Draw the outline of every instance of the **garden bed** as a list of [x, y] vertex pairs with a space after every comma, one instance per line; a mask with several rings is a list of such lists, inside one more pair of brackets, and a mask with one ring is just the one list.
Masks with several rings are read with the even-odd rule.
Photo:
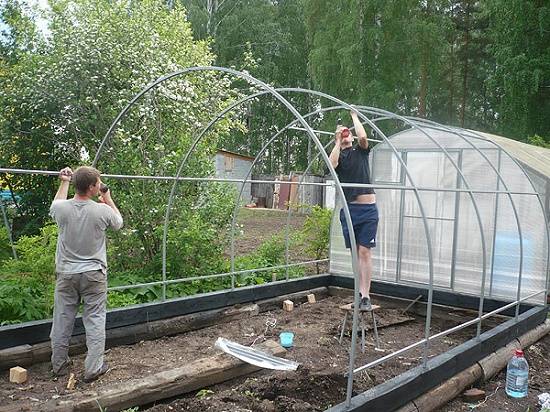
[[[90, 390], [98, 391], [102, 389], [184, 365], [199, 358], [211, 356], [219, 352], [213, 345], [218, 337], [224, 337], [245, 345], [257, 344], [265, 339], [276, 339], [281, 331], [290, 330], [296, 333], [295, 346], [286, 353], [286, 358], [300, 362], [297, 372], [279, 372], [264, 370], [192, 393], [159, 405], [148, 405], [152, 411], [188, 410], [215, 411], [225, 410], [282, 411], [322, 410], [345, 400], [346, 374], [349, 360], [349, 332], [344, 338], [343, 346], [337, 343], [343, 314], [338, 307], [351, 299], [344, 296], [331, 296], [316, 303], [297, 305], [293, 312], [285, 312], [280, 309], [264, 312], [250, 318], [232, 321], [179, 335], [110, 349], [105, 356], [111, 370], [96, 382], [87, 385], [80, 381], [83, 373], [83, 355], [75, 356], [72, 370], [78, 378], [76, 392], [66, 391], [67, 378], [51, 379], [49, 363], [36, 364], [29, 368], [29, 381], [23, 385], [9, 384], [6, 373], [0, 385], [1, 410], [39, 410], [53, 400], [73, 399]], [[401, 323], [406, 301], [380, 299], [383, 308], [377, 313], [381, 327], [379, 331], [382, 351], [375, 351], [371, 334], [367, 332], [367, 349], [365, 353], [357, 352], [357, 365], [364, 364], [421, 339], [424, 333], [424, 317], [413, 315], [409, 321]], [[357, 394], [420, 364], [423, 349], [417, 349], [356, 376], [354, 389]], [[431, 358], [471, 338], [476, 328], [470, 328], [436, 341], [429, 350]], [[446, 311], [436, 311], [432, 326], [432, 334], [465, 320], [461, 317], [443, 316]], [[494, 326], [495, 320], [486, 327]]]

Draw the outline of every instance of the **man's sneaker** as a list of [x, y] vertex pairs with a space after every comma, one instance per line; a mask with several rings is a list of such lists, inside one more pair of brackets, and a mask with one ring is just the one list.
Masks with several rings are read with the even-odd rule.
[[360, 303], [359, 309], [362, 311], [372, 311], [372, 306], [371, 301], [369, 297], [362, 297]]
[[58, 371], [56, 371], [52, 369], [51, 373], [54, 378], [66, 376], [68, 374], [69, 370], [69, 369], [72, 365], [72, 360], [68, 359], [61, 367]]
[[108, 364], [104, 362], [102, 366], [98, 372], [92, 375], [88, 376], [84, 376], [83, 381], [83, 382], [88, 383], [92, 382], [96, 380], [101, 376], [106, 373], [109, 369]]
[[[362, 299], [362, 295], [363, 294], [359, 293], [360, 306], [361, 306], [361, 302], [363, 298]], [[354, 306], [354, 302], [351, 303], [351, 308], [354, 308], [355, 304]]]

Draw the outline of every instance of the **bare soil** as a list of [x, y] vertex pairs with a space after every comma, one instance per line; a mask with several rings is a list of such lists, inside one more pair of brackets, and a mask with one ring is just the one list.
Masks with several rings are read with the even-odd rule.
[[[296, 334], [294, 347], [287, 352], [286, 358], [300, 362], [297, 372], [281, 372], [265, 370], [154, 405], [141, 406], [138, 410], [161, 411], [320, 411], [345, 400], [346, 374], [349, 361], [350, 338], [348, 330], [341, 346], [338, 341], [343, 314], [338, 306], [349, 302], [349, 298], [332, 296], [314, 304], [297, 305], [291, 313], [278, 310], [262, 313], [252, 318], [234, 321], [175, 336], [109, 349], [105, 356], [111, 370], [96, 382], [86, 384], [82, 382], [84, 355], [74, 356], [72, 370], [78, 379], [75, 391], [66, 390], [67, 377], [55, 379], [50, 375], [50, 363], [37, 364], [28, 368], [29, 380], [21, 385], [9, 383], [7, 370], [0, 377], [0, 410], [38, 411], [42, 409], [47, 401], [85, 392], [89, 389], [107, 389], [112, 385], [181, 366], [191, 361], [218, 353], [213, 344], [219, 336], [247, 345], [253, 345], [265, 339], [277, 339], [281, 331], [292, 331]], [[504, 373], [483, 387], [489, 396], [486, 402], [474, 408], [458, 399], [442, 408], [442, 412], [479, 410], [484, 411], [505, 411], [538, 412], [535, 395], [550, 390], [550, 375], [547, 358], [550, 348], [549, 336], [526, 351], [531, 368], [529, 398], [522, 400], [510, 400], [504, 393]], [[372, 333], [367, 331], [367, 349], [363, 354], [358, 347], [356, 367], [421, 339], [424, 335], [424, 317], [413, 315], [411, 319], [403, 315], [404, 303], [384, 301], [377, 314], [379, 325], [384, 326], [379, 331], [382, 351], [375, 350]], [[259, 210], [243, 210], [239, 217], [242, 232], [236, 243], [238, 253], [249, 253], [255, 251], [259, 244], [273, 235], [284, 233], [285, 211]], [[419, 348], [355, 377], [354, 394], [360, 393], [397, 375], [419, 364], [423, 350]], [[430, 349], [430, 357], [436, 356], [469, 339], [474, 335], [476, 329], [472, 328], [456, 333], [435, 342]], [[436, 333], [462, 322], [468, 314], [459, 312], [433, 319], [431, 332]], [[305, 215], [294, 215], [291, 224], [298, 231], [305, 220]], [[300, 249], [296, 248], [294, 258], [307, 258]], [[495, 326], [487, 321], [486, 327]]]
[[[262, 242], [269, 239], [273, 236], [280, 236], [284, 239], [286, 232], [286, 227], [288, 211], [276, 209], [250, 208], [243, 208], [239, 210], [236, 231], [237, 235], [235, 245], [237, 254], [247, 254], [255, 251]], [[290, 216], [289, 223], [289, 233], [299, 231], [303, 226], [307, 215], [293, 211]]]
[[457, 398], [438, 411], [443, 412], [460, 412], [465, 411], [492, 412], [538, 412], [541, 408], [538, 401], [538, 395], [545, 393], [550, 393], [550, 364], [548, 357], [550, 350], [550, 335], [546, 335], [543, 339], [531, 346], [525, 350], [525, 356], [530, 368], [529, 375], [529, 391], [527, 397], [520, 399], [515, 399], [506, 395], [505, 390], [506, 369], [502, 371], [491, 380], [485, 384], [478, 387], [486, 392], [486, 398], [481, 401], [473, 403], [467, 403], [461, 397]]
[[[344, 375], [348, 368], [350, 336], [348, 331], [341, 346], [338, 342], [339, 330], [343, 317], [339, 305], [349, 302], [347, 298], [333, 296], [313, 304], [298, 305], [292, 313], [279, 310], [260, 314], [255, 317], [206, 328], [176, 336], [110, 349], [105, 356], [111, 370], [97, 381], [90, 384], [82, 383], [84, 355], [74, 356], [72, 370], [78, 378], [76, 392], [109, 387], [115, 383], [126, 381], [181, 366], [192, 360], [212, 355], [218, 351], [213, 346], [216, 339], [221, 336], [248, 346], [264, 339], [277, 339], [280, 332], [290, 330], [296, 334], [294, 347], [289, 350], [286, 357], [301, 363], [297, 372], [263, 371], [208, 388], [210, 392], [204, 391], [190, 394], [163, 404], [149, 405], [151, 411], [187, 410], [192, 411], [318, 411], [345, 400], [346, 379]], [[39, 410], [52, 398], [62, 399], [70, 393], [66, 390], [67, 378], [53, 379], [50, 374], [50, 364], [44, 363], [32, 366], [28, 369], [30, 378], [24, 385], [10, 384], [6, 372], [0, 382], [0, 397], [2, 405], [22, 411]], [[379, 332], [383, 351], [374, 350], [372, 333], [367, 332], [367, 348], [364, 354], [358, 349], [357, 366], [378, 358], [391, 351], [401, 348], [422, 338], [424, 333], [424, 319], [413, 317], [409, 321], [381, 328]], [[418, 364], [422, 356], [422, 349], [415, 349], [400, 357], [358, 375], [355, 380], [354, 390], [359, 393], [399, 374]], [[472, 337], [474, 329], [463, 331], [436, 342], [429, 351], [430, 356], [435, 356]], [[378, 313], [380, 324], [390, 324], [408, 319], [400, 313], [404, 306], [385, 304]], [[453, 325], [453, 321], [434, 319], [432, 330], [433, 334]]]

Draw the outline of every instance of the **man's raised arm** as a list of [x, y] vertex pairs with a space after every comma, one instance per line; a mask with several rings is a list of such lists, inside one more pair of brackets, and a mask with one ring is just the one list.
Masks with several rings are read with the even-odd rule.
[[358, 116], [357, 112], [353, 111], [351, 111], [351, 115], [353, 122], [355, 130], [355, 133], [358, 138], [358, 142], [361, 148], [366, 149], [367, 149], [369, 144], [367, 134]]
[[68, 196], [68, 191], [72, 175], [72, 171], [68, 166], [60, 171], [59, 178], [61, 182], [57, 192], [55, 196], [54, 200], [66, 200]]

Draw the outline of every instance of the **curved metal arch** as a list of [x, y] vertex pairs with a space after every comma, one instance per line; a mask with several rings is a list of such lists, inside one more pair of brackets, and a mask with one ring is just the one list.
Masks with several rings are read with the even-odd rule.
[[[469, 195], [473, 204], [480, 231], [482, 246], [482, 257], [483, 261], [481, 295], [480, 298], [480, 305], [481, 317], [482, 312], [485, 288], [487, 251], [486, 252], [485, 236], [480, 212], [475, 198], [471, 190], [470, 184], [454, 160], [443, 146], [425, 131], [420, 127], [404, 117], [384, 110], [368, 107], [364, 108], [374, 114], [381, 114], [394, 119], [400, 120], [418, 130], [440, 149], [455, 168], [461, 179], [467, 188], [470, 189]], [[429, 337], [430, 323], [430, 316], [427, 316], [426, 329], [425, 333], [427, 338]], [[433, 272], [430, 278], [430, 290], [429, 295], [433, 294]], [[478, 324], [477, 336], [479, 337], [481, 332], [481, 325]], [[427, 361], [427, 345], [424, 355], [424, 360]], [[410, 176], [407, 172], [410, 181], [414, 186], [414, 182], [410, 180]], [[427, 301], [431, 302], [431, 295]], [[388, 139], [384, 136], [384, 140]]]
[[[413, 191], [417, 200], [422, 218], [427, 240], [429, 265], [430, 283], [433, 286], [433, 265], [432, 244], [425, 212], [422, 201], [419, 196], [419, 192], [409, 171], [406, 165], [391, 142], [378, 126], [374, 122], [359, 111], [358, 114], [367, 124], [381, 136], [384, 141], [388, 144], [402, 166], [413, 187]], [[355, 349], [359, 311], [358, 306], [358, 295], [357, 292], [355, 298], [356, 304], [354, 305], [351, 350], [349, 371], [348, 376], [347, 397], [346, 401], [349, 405], [351, 401], [351, 396], [353, 381], [353, 369], [355, 358]], [[322, 97], [328, 100], [341, 105], [347, 109], [357, 111], [355, 107], [346, 103], [343, 101], [327, 94], [321, 92], [297, 88], [291, 90], [296, 92], [307, 93]], [[352, 263], [356, 257], [353, 252], [357, 245], [352, 237]], [[428, 294], [429, 296], [428, 300], [430, 308], [433, 296], [433, 288], [431, 287]], [[346, 201], [342, 210], [349, 213]], [[357, 273], [354, 268], [355, 275], [355, 281], [357, 282]], [[354, 237], [353, 231], [349, 236]], [[346, 199], [342, 195], [341, 199]], [[426, 357], [424, 363], [426, 366]], [[355, 289], [357, 290], [357, 283]]]
[[[248, 170], [244, 180], [247, 181], [251, 174], [253, 169], [262, 155], [276, 138], [296, 124], [296, 119], [285, 126], [268, 140], [261, 149], [256, 156]], [[243, 181], [238, 195], [233, 213], [231, 236], [231, 271], [234, 271], [234, 230], [237, 212], [244, 189], [245, 184]], [[287, 221], [285, 227], [285, 263], [288, 263], [288, 251], [289, 229], [289, 223], [292, 208], [289, 208], [287, 216]], [[340, 105], [335, 107], [325, 108], [321, 108], [303, 115], [304, 118], [308, 118], [317, 114], [332, 110], [337, 110], [342, 108]], [[299, 188], [305, 175], [309, 169], [309, 168], [312, 163], [312, 160], [299, 180], [297, 186]], [[324, 151], [331, 142], [323, 147], [323, 151]], [[288, 280], [288, 269], [286, 275], [286, 280]], [[319, 154], [317, 154], [315, 158], [316, 159]]]
[[[261, 88], [277, 99], [281, 103], [295, 116], [317, 147], [322, 149], [322, 145], [313, 132], [309, 125], [294, 107], [274, 89], [263, 82], [247, 74], [231, 69], [213, 66], [207, 66], [205, 67], [192, 67], [169, 74], [158, 79], [150, 84], [133, 98], [132, 100], [117, 117], [102, 142], [94, 160], [95, 164], [107, 140], [112, 134], [116, 128], [117, 124], [139, 98], [152, 88], [165, 81], [174, 77], [184, 75], [191, 72], [212, 71], [217, 71], [230, 74], [236, 77], [241, 78]], [[336, 183], [336, 189], [343, 198], [343, 191], [337, 176], [325, 152], [323, 154], [323, 159]], [[200, 139], [198, 137], [185, 156], [180, 166], [176, 177], [179, 177], [190, 154]], [[164, 246], [164, 254], [166, 253], [165, 246], [166, 242], [167, 224], [170, 212], [171, 204], [169, 204], [166, 211], [163, 242]], [[351, 217], [348, 209], [345, 213], [346, 220], [351, 227]], [[173, 199], [177, 183], [176, 179], [172, 188], [170, 199]], [[356, 260], [351, 262], [355, 273], [357, 273]], [[164, 279], [166, 275], [166, 271], [165, 258], [164, 256], [163, 275]], [[355, 240], [353, 237], [351, 245], [355, 248]]]
[[[431, 239], [427, 225], [425, 212], [419, 194], [418, 189], [414, 188], [415, 195], [417, 199], [423, 220], [428, 246], [428, 250], [430, 274], [433, 284], [433, 263], [431, 243]], [[371, 127], [392, 147], [398, 159], [402, 164], [413, 186], [414, 182], [406, 166], [389, 140], [381, 130], [370, 119], [366, 118], [364, 114], [360, 113], [361, 117], [368, 122]], [[355, 110], [352, 106], [344, 102], [329, 95], [319, 92], [293, 88], [280, 90], [283, 91], [305, 92], [325, 98], [339, 104], [349, 110]], [[331, 164], [324, 150], [319, 150], [335, 182], [336, 189], [340, 197], [344, 200], [343, 190]], [[356, 243], [352, 228], [350, 233], [352, 260], [352, 266], [355, 277], [356, 286], [355, 289], [357, 292], [358, 273], [357, 268]], [[354, 352], [357, 335], [358, 313], [358, 293], [355, 293], [355, 301], [354, 318], [352, 332], [352, 352]], [[355, 356], [350, 356], [350, 372], [348, 375], [348, 403], [351, 399], [351, 395], [353, 380], [353, 367]], [[263, 88], [278, 98], [281, 102], [285, 101], [291, 106], [288, 102], [273, 89], [259, 81], [256, 80]], [[318, 149], [322, 148], [322, 146], [308, 124], [306, 130]], [[347, 224], [351, 227], [351, 219], [347, 205], [344, 202], [344, 213]], [[297, 113], [291, 111], [296, 117], [300, 116], [298, 120], [304, 127], [306, 121]], [[185, 158], [179, 169], [177, 177], [179, 176], [186, 160]], [[186, 155], [186, 159], [192, 150], [193, 150], [193, 146]], [[171, 196], [172, 198], [176, 184], [174, 184]], [[243, 77], [250, 81], [249, 76]], [[167, 212], [167, 217], [170, 208], [168, 207]]]
[[[523, 173], [525, 177], [531, 186], [534, 192], [537, 192], [532, 181], [522, 165], [505, 149], [499, 144], [484, 137], [475, 131], [452, 127], [447, 129], [452, 130], [455, 134], [458, 133], [464, 138], [466, 137], [478, 140], [481, 140], [496, 147], [508, 156]], [[545, 230], [547, 243], [546, 270], [547, 271], [546, 286], [547, 292], [549, 288], [550, 273], [547, 272], [550, 265], [550, 230], [544, 206], [540, 197], [540, 193], [536, 195], [540, 206], [545, 224]], [[520, 228], [518, 228], [518, 234], [520, 237], [520, 270], [518, 282], [518, 289], [517, 298], [519, 301], [521, 280], [523, 257], [523, 242]], [[412, 118], [419, 121], [430, 124], [432, 123], [437, 126], [446, 129], [448, 128], [443, 125], [423, 119]], [[516, 211], [514, 202], [510, 193], [508, 193], [519, 225], [519, 218]], [[519, 315], [519, 305], [516, 308], [516, 319]], [[493, 169], [496, 170], [490, 161], [486, 159]], [[503, 179], [502, 181], [504, 186], [507, 187]], [[544, 306], [548, 305], [547, 299]], [[476, 145], [472, 145], [478, 149]], [[486, 157], [481, 152], [479, 153]], [[499, 176], [501, 175], [497, 172]]]
[[[246, 181], [250, 176], [252, 171], [260, 157], [274, 140], [284, 132], [292, 128], [296, 121], [292, 121], [285, 126], [268, 140], [261, 149], [252, 163], [244, 179]], [[232, 263], [231, 269], [233, 272], [234, 244], [234, 230], [237, 212], [244, 188], [244, 181], [239, 192], [233, 214], [231, 237], [231, 255]], [[285, 262], [288, 263], [288, 244], [289, 234], [290, 218], [292, 214], [292, 210], [290, 207], [287, 214], [287, 221], [285, 227]], [[331, 111], [344, 109], [344, 106], [331, 106], [317, 109], [302, 116], [308, 118], [317, 114]], [[319, 157], [320, 153], [317, 153], [315, 157], [311, 160], [297, 184], [298, 189], [301, 185], [305, 176], [314, 162]], [[329, 141], [323, 148], [323, 151], [333, 142]], [[276, 89], [279, 91], [289, 91], [282, 89]], [[288, 271], [287, 269], [286, 280], [288, 280]]]
[[[469, 190], [469, 194], [475, 211], [479, 226], [482, 246], [482, 264], [483, 264], [480, 296], [479, 313], [479, 318], [483, 313], [483, 307], [485, 295], [486, 272], [487, 260], [487, 253], [485, 239], [485, 235], [481, 218], [478, 206], [470, 186], [463, 173], [443, 146], [427, 133], [422, 128], [418, 126], [417, 122], [413, 122], [406, 117], [398, 116], [399, 119], [409, 125], [418, 130], [439, 147], [455, 168], [461, 177], [462, 180]], [[519, 232], [521, 238], [521, 228], [515, 205], [510, 194], [510, 197], [514, 211]], [[390, 114], [387, 111], [375, 108], [366, 107], [366, 109], [375, 113]], [[463, 136], [457, 135], [460, 137], [466, 142], [471, 145], [493, 166], [489, 160], [480, 151], [480, 150], [469, 142]], [[481, 321], [477, 328], [477, 337], [479, 338], [481, 331]], [[520, 257], [520, 281], [521, 279], [521, 273], [522, 257]], [[522, 254], [523, 250], [522, 246], [522, 242], [520, 239], [520, 253]], [[498, 172], [497, 173], [502, 181], [502, 178]]]

